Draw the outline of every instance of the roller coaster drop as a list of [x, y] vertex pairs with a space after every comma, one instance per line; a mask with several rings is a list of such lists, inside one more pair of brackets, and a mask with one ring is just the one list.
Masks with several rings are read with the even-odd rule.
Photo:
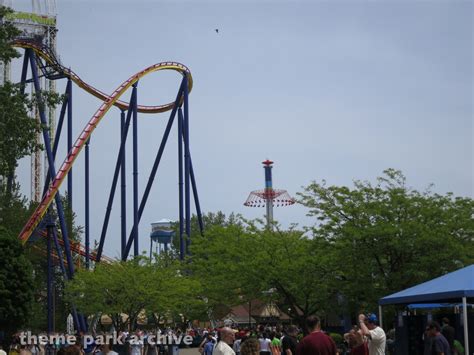
[[[192, 88], [193, 82], [189, 69], [180, 63], [164, 62], [153, 65], [137, 73], [124, 82], [109, 96], [83, 81], [77, 74], [61, 65], [49, 48], [32, 40], [17, 40], [13, 46], [24, 49], [21, 85], [23, 93], [27, 83], [33, 83], [37, 99], [39, 115], [41, 120], [44, 145], [49, 166], [41, 201], [21, 232], [19, 238], [25, 244], [32, 235], [47, 238], [48, 278], [48, 332], [53, 331], [52, 277], [53, 253], [57, 253], [57, 260], [66, 279], [72, 279], [74, 272], [73, 251], [85, 257], [85, 267], [90, 268], [90, 261], [99, 262], [105, 258], [102, 253], [119, 175], [121, 176], [121, 259], [126, 261], [133, 243], [134, 256], [139, 255], [138, 238], [138, 226], [150, 192], [162, 155], [176, 115], [178, 114], [178, 181], [179, 217], [179, 254], [181, 259], [189, 253], [191, 208], [190, 191], [192, 187], [199, 224], [202, 233], [203, 225], [199, 201], [189, 145], [189, 116], [188, 95]], [[98, 248], [94, 254], [90, 252], [89, 212], [89, 145], [91, 134], [112, 106], [118, 107], [121, 111], [121, 140]], [[159, 113], [171, 111], [141, 202], [138, 205], [138, 154], [137, 113]], [[83, 148], [85, 149], [85, 247], [72, 245], [69, 239], [64, 212], [58, 189], [68, 175], [68, 185], [67, 189], [70, 206], [72, 206], [72, 165]], [[137, 85], [139, 80], [147, 74], [162, 70], [171, 70], [179, 72], [183, 76], [175, 101], [170, 103], [156, 106], [142, 106], [137, 103]], [[67, 79], [66, 89], [52, 148], [46, 117], [41, 99], [39, 68], [43, 76], [50, 80]], [[87, 92], [104, 101], [82, 131], [76, 141], [72, 144], [72, 81]], [[133, 226], [127, 240], [126, 215], [125, 148], [130, 120], [133, 128]], [[66, 113], [67, 111], [67, 156], [57, 172], [54, 162]], [[72, 311], [76, 328], [85, 332], [87, 327], [84, 317], [77, 313], [73, 307]], [[54, 198], [61, 231], [60, 239], [52, 215], [51, 205]], [[131, 86], [132, 91], [129, 103], [118, 100]], [[28, 65], [31, 69], [31, 79], [27, 79]], [[65, 255], [66, 263], [63, 258], [63, 250]], [[184, 233], [188, 237], [184, 241]]]

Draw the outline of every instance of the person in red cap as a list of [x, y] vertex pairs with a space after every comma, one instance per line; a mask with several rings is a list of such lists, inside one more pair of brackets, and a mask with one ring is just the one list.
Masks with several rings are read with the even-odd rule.
[[378, 320], [376, 315], [372, 313], [367, 315], [360, 314], [358, 318], [359, 320], [359, 325], [363, 335], [368, 338], [368, 343], [369, 355], [385, 355], [386, 339], [386, 334], [382, 328], [378, 326]]
[[328, 335], [321, 331], [321, 326], [319, 317], [315, 316], [311, 316], [306, 319], [306, 324], [310, 332], [310, 334], [303, 338], [300, 343], [298, 343], [296, 350], [296, 355], [338, 355], [338, 351], [334, 342]]

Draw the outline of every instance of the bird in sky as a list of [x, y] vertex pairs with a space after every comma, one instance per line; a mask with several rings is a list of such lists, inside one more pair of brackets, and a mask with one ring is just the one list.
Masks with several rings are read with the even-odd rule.
[[219, 29], [215, 29], [215, 32], [218, 33], [219, 33]]

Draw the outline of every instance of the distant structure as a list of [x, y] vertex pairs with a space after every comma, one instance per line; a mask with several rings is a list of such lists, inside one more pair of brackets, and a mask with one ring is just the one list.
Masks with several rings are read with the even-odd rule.
[[273, 161], [267, 160], [263, 161], [265, 176], [265, 189], [252, 191], [249, 195], [244, 205], [250, 207], [266, 207], [267, 228], [271, 228], [273, 223], [273, 207], [294, 205], [295, 201], [288, 193], [286, 190], [281, 190], [273, 189], [272, 182], [272, 169]]
[[149, 254], [151, 259], [153, 252], [153, 243], [155, 243], [155, 253], [160, 254], [163, 250], [167, 252], [175, 234], [174, 230], [172, 229], [174, 221], [167, 219], [162, 219], [161, 221], [155, 222], [151, 224], [152, 230], [150, 236], [150, 249]]
[[[32, 12], [14, 12], [5, 19], [14, 24], [20, 31], [19, 39], [34, 41], [39, 45], [49, 50], [53, 56], [56, 56], [56, 36], [57, 32], [56, 21], [56, 0], [31, 0], [32, 8]], [[46, 173], [43, 169], [42, 153], [39, 149], [31, 155], [31, 199], [36, 202], [40, 202], [43, 185], [42, 180]], [[6, 81], [10, 81], [11, 73], [11, 68], [9, 63], [7, 64], [0, 62], [0, 86]], [[45, 107], [49, 123], [51, 137], [54, 137], [54, 128], [56, 127], [55, 116], [55, 109], [51, 107]], [[56, 91], [56, 85], [54, 80], [49, 80], [45, 75], [40, 81], [41, 89], [52, 93]], [[13, 0], [0, 0], [0, 5], [12, 8], [14, 8]], [[40, 121], [38, 110], [36, 108], [31, 112], [31, 116]], [[36, 139], [37, 143], [41, 144], [41, 134], [38, 132]], [[48, 68], [38, 68], [43, 71]], [[43, 166], [47, 166], [46, 162]]]

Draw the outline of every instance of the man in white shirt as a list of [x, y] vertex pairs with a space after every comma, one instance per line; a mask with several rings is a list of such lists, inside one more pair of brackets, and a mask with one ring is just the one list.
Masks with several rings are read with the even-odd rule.
[[360, 314], [358, 318], [360, 327], [362, 334], [368, 338], [368, 343], [369, 355], [385, 355], [386, 339], [385, 333], [383, 329], [377, 325], [378, 320], [376, 314], [370, 314], [366, 316], [364, 314]]
[[235, 353], [231, 346], [233, 343], [235, 338], [235, 334], [233, 330], [232, 329], [228, 327], [223, 327], [225, 328], [221, 328], [219, 334], [220, 334], [218, 343], [215, 346], [212, 355], [235, 355]]

